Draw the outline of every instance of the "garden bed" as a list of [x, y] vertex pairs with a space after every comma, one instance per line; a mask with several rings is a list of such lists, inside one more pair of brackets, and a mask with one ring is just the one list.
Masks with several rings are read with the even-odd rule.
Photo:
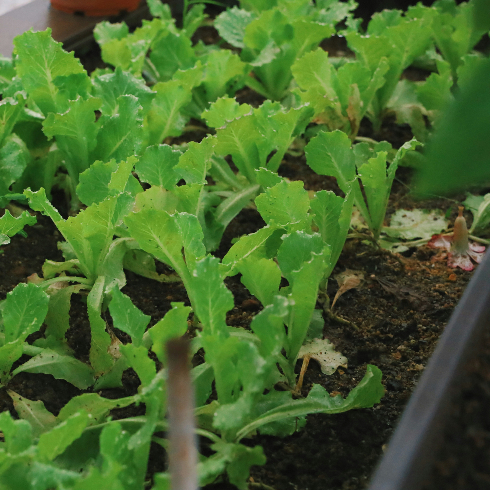
[[[313, 383], [319, 383], [331, 393], [336, 392], [346, 396], [363, 376], [366, 364], [374, 364], [382, 370], [386, 393], [380, 404], [370, 409], [357, 410], [331, 416], [310, 415], [305, 428], [292, 436], [282, 439], [267, 436], [255, 437], [253, 443], [262, 445], [267, 456], [266, 466], [253, 468], [251, 474], [254, 483], [269, 485], [277, 490], [304, 489], [354, 490], [365, 488], [376, 465], [456, 303], [459, 299], [472, 274], [458, 269], [449, 269], [444, 261], [433, 261], [436, 252], [426, 247], [410, 250], [402, 259], [406, 271], [401, 270], [399, 262], [389, 256], [373, 252], [373, 248], [353, 239], [347, 243], [334, 274], [350, 269], [364, 272], [366, 280], [360, 288], [351, 290], [339, 298], [335, 312], [353, 325], [346, 326], [327, 319], [324, 334], [348, 360], [348, 366], [329, 376], [323, 375], [315, 361], [310, 362], [302, 393], [307, 394]], [[41, 216], [27, 238], [14, 237], [11, 244], [5, 247], [1, 263], [2, 297], [31, 274], [40, 273], [45, 259], [62, 260], [56, 246], [60, 236], [50, 220]], [[153, 317], [150, 326], [163, 317], [173, 301], [188, 301], [182, 284], [163, 285], [127, 272], [128, 283], [123, 290], [144, 313]], [[55, 414], [73, 397], [82, 393], [70, 384], [47, 375], [22, 373], [14, 378], [8, 388], [31, 400], [42, 400], [47, 408]], [[75, 297], [70, 313], [72, 325], [66, 336], [78, 359], [87, 360], [90, 343], [90, 327], [83, 303]], [[228, 325], [248, 327], [252, 318], [261, 308], [236, 277], [227, 282], [235, 297], [235, 307], [228, 315]], [[291, 179], [302, 178], [305, 182], [305, 188], [313, 190], [328, 189], [333, 185], [326, 178], [320, 179], [308, 169], [301, 158], [288, 157], [279, 172]], [[226, 251], [232, 238], [257, 231], [264, 224], [256, 211], [244, 210], [231, 224], [223, 240], [222, 249]], [[448, 208], [453, 204], [449, 201], [413, 202], [404, 183], [398, 183], [392, 195], [392, 210], [410, 208], [414, 206]], [[110, 398], [129, 396], [136, 393], [139, 381], [132, 369], [124, 375], [124, 389], [102, 390], [100, 395]], [[150, 472], [165, 470], [164, 455], [158, 445], [153, 445]], [[144, 414], [144, 406], [134, 407], [115, 411], [113, 416], [122, 418]], [[2, 389], [1, 410], [9, 410], [15, 415], [11, 398]], [[333, 279], [328, 287], [332, 298], [339, 287]], [[209, 488], [232, 489], [231, 485], [219, 484]]]
[[[370, 364], [382, 370], [384, 395], [380, 403], [368, 408], [330, 415], [320, 414], [309, 415], [304, 428], [285, 438], [261, 434], [241, 439], [241, 443], [250, 448], [261, 445], [268, 460], [264, 466], [252, 465], [248, 488], [272, 488], [276, 490], [355, 490], [365, 488], [405, 406], [472, 274], [457, 268], [452, 270], [440, 253], [426, 245], [410, 247], [398, 255], [376, 246], [358, 228], [347, 240], [328, 282], [327, 293], [331, 300], [339, 290], [336, 275], [350, 270], [363, 275], [360, 283], [339, 297], [332, 312], [319, 298], [315, 306], [325, 321], [323, 334], [348, 361], [326, 376], [314, 360], [310, 361], [300, 393], [293, 394], [296, 401], [306, 398], [316, 384], [333, 396], [347, 397], [363, 378]], [[14, 405], [17, 395], [28, 401], [42, 401], [46, 409], [56, 417], [69, 401], [82, 394], [95, 393], [110, 401], [140, 395], [149, 387], [131, 368], [124, 371], [121, 387], [77, 388], [72, 384], [47, 374], [22, 372], [12, 377], [0, 392], [0, 410], [18, 418], [19, 410]], [[0, 264], [0, 299], [4, 299], [15, 286], [26, 281], [39, 282], [45, 260], [63, 262], [63, 256], [57, 246], [63, 236], [51, 220], [37, 212], [37, 224], [26, 228], [27, 236], [14, 235], [9, 244], [2, 247], [3, 255]], [[190, 306], [193, 300], [181, 281], [157, 282], [126, 270], [126, 284], [121, 290], [142, 313], [150, 317], [147, 329], [155, 326], [178, 301]], [[466, 198], [462, 194], [450, 199], [414, 200], [411, 194], [412, 169], [400, 166], [392, 186], [384, 222], [388, 224], [395, 211], [420, 209], [440, 210], [452, 224], [458, 213], [458, 204]], [[317, 174], [308, 165], [301, 144], [296, 143], [285, 154], [277, 170], [282, 185], [289, 186], [291, 182], [302, 181], [310, 198], [324, 189], [344, 197], [335, 178]], [[73, 358], [87, 365], [93, 362], [93, 333], [87, 310], [88, 290], [71, 296], [69, 328], [64, 338]], [[227, 289], [233, 293], [234, 307], [225, 314], [227, 327], [240, 327], [249, 331], [252, 322], [263, 309], [261, 302], [246, 289], [239, 274], [224, 279]], [[240, 237], [258, 232], [268, 226], [253, 203], [248, 203], [228, 225], [213, 256], [223, 260]], [[386, 140], [397, 150], [413, 138], [412, 129], [408, 124], [397, 124], [394, 115], [384, 118], [377, 131], [363, 118], [358, 134], [354, 125], [343, 127], [356, 133], [359, 141]], [[146, 484], [163, 485], [158, 475], [167, 469], [161, 442], [164, 431], [158, 430], [151, 445]], [[181, 145], [201, 141], [205, 132], [215, 133], [194, 118], [184, 134], [165, 136], [164, 143]], [[113, 421], [148, 415], [149, 408], [138, 398], [138, 402], [109, 411]], [[111, 316], [100, 300], [101, 318], [120, 343], [130, 345], [134, 332], [116, 329]], [[321, 45], [332, 58], [351, 55], [342, 37], [334, 37]], [[266, 99], [248, 87], [236, 92], [236, 101], [258, 108]], [[53, 189], [53, 203], [64, 218], [75, 214], [64, 193]], [[99, 68], [100, 83], [108, 73], [97, 52], [82, 57], [87, 70]], [[214, 43], [218, 32], [208, 26], [199, 28], [192, 42]], [[411, 68], [401, 78], [425, 81], [429, 72]], [[485, 430], [479, 426], [469, 434], [480, 446], [488, 441]], [[205, 486], [211, 490], [237, 488], [225, 478]], [[437, 465], [450, 476], [456, 465], [449, 456], [441, 456], [446, 465]], [[201, 438], [201, 453], [209, 457], [214, 451], [206, 438]], [[46, 326], [26, 339], [30, 344], [44, 337]], [[156, 273], [173, 275], [171, 269], [157, 260]], [[163, 360], [155, 350], [148, 355], [159, 369]], [[203, 350], [198, 350], [192, 365], [199, 366], [204, 360]], [[25, 354], [12, 365], [13, 371], [30, 358]], [[190, 335], [203, 328], [190, 319]], [[102, 38], [112, 32], [105, 26], [97, 34]], [[220, 398], [214, 384], [210, 401]], [[205, 185], [216, 185], [214, 174], [205, 181]], [[295, 367], [296, 376], [300, 373], [302, 363], [298, 360]], [[140, 179], [146, 191], [151, 186], [145, 178]], [[188, 184], [188, 174], [179, 183], [180, 188]], [[314, 139], [313, 125], [309, 125], [309, 138]], [[487, 481], [477, 470], [477, 480]], [[228, 158], [234, 173], [239, 170]], [[472, 215], [467, 211], [465, 215], [471, 224]], [[146, 96], [139, 86], [138, 96]], [[266, 163], [275, 156], [272, 151]]]

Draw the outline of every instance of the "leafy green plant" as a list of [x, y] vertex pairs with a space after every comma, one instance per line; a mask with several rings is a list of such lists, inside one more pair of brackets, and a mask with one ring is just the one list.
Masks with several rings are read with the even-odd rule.
[[[475, 122], [473, 116], [487, 112], [488, 59], [470, 52], [487, 26], [484, 17], [477, 28], [467, 25], [480, 3], [456, 6], [450, 0], [431, 7], [413, 6], [406, 14], [388, 10], [374, 16], [365, 35], [358, 33], [359, 22], [351, 17], [356, 2], [247, 0], [221, 14], [214, 25], [235, 50], [191, 43], [192, 35], [205, 19], [203, 4], [185, 3], [183, 29], [177, 28], [166, 4], [153, 0], [148, 3], [155, 18], [130, 34], [126, 24], [100, 23], [95, 32], [105, 62], [114, 67], [96, 71], [89, 77], [79, 62], [51, 40], [49, 33], [27, 33], [17, 38], [15, 60], [0, 59], [0, 204], [16, 199], [51, 217], [65, 240], [60, 246], [66, 261], [44, 263], [43, 278], [32, 275], [28, 284], [18, 285], [0, 305], [0, 382], [8, 391], [12, 377], [22, 373], [45, 373], [68, 382], [80, 390], [95, 391], [123, 386], [123, 373], [131, 368], [139, 379], [138, 394], [110, 400], [90, 391], [75, 397], [56, 416], [40, 403], [9, 392], [20, 421], [2, 413], [0, 428], [6, 438], [1, 450], [0, 486], [12, 488], [67, 489], [106, 488], [140, 490], [144, 485], [151, 442], [167, 449], [166, 432], [166, 358], [163, 345], [169, 338], [192, 335], [192, 351], [200, 362], [191, 370], [196, 392], [198, 431], [207, 450], [198, 467], [201, 486], [226, 476], [234, 486], [245, 490], [251, 466], [266, 461], [262, 450], [253, 440], [255, 433], [282, 437], [302, 428], [309, 413], [333, 414], [378, 403], [383, 394], [380, 370], [368, 364], [365, 376], [346, 397], [331, 396], [317, 384], [302, 398], [295, 370], [299, 358], [327, 350], [333, 360], [320, 364], [325, 375], [347, 361], [324, 337], [323, 311], [316, 307], [326, 302], [326, 285], [345, 245], [354, 204], [378, 245], [385, 236], [428, 239], [429, 227], [415, 231], [394, 215], [391, 230], [383, 227], [390, 190], [400, 161], [419, 144], [414, 139], [395, 151], [388, 142], [353, 144], [363, 117], [369, 117], [377, 130], [385, 116], [395, 110], [399, 122], [409, 122], [415, 135], [428, 139], [427, 118], [437, 134], [428, 145], [429, 164], [421, 170], [441, 177], [442, 186], [450, 186], [456, 159], [470, 158], [467, 177], [456, 176], [457, 185], [485, 175], [482, 129], [486, 116]], [[173, 302], [168, 313], [152, 322], [123, 291], [126, 269], [159, 281], [182, 281], [191, 306]], [[318, 174], [335, 177], [342, 193], [305, 191], [302, 182], [291, 182], [277, 174], [285, 154], [312, 122], [322, 124], [305, 148], [307, 164]], [[85, 295], [92, 339], [87, 363], [74, 357], [67, 340], [72, 296]], [[227, 317], [235, 303], [224, 279], [236, 275], [263, 306], [247, 329], [228, 326]], [[245, 207], [256, 208], [266, 225], [256, 232], [236, 239], [221, 261], [208, 253], [217, 249], [228, 224]], [[330, 59], [318, 44], [341, 28], [357, 58], [344, 62]], [[2, 244], [36, 219], [25, 212], [15, 219], [7, 212], [0, 220]], [[405, 69], [423, 56], [438, 69], [423, 82], [411, 83], [401, 78]], [[55, 187], [66, 190], [72, 200], [72, 216], [64, 219], [48, 198]], [[270, 99], [258, 107], [238, 103], [233, 95], [246, 85]], [[207, 136], [200, 141], [170, 146], [185, 132], [192, 117]], [[488, 223], [486, 198], [471, 198], [476, 217], [473, 231], [483, 231]], [[115, 420], [111, 410], [143, 403], [145, 415]], [[154, 489], [169, 489], [169, 474], [154, 474]], [[159, 275], [155, 261], [163, 262], [172, 272]], [[440, 158], [443, 175], [429, 163]], [[444, 58], [434, 55], [433, 41]], [[463, 132], [455, 122], [467, 124]], [[439, 117], [449, 107], [447, 118]]]
[[[313, 332], [311, 325], [316, 322], [315, 307], [319, 291], [325, 291], [327, 281], [340, 255], [349, 229], [354, 195], [350, 193], [345, 200], [331, 192], [319, 191], [311, 201], [301, 182], [289, 182], [279, 179], [261, 168], [256, 175], [268, 189], [256, 198], [255, 203], [267, 226], [254, 234], [243, 237], [233, 245], [223, 260], [222, 269], [225, 275], [242, 274], [242, 282], [259, 300], [266, 307], [272, 304], [278, 295], [289, 301], [289, 316], [283, 320], [287, 327], [287, 336], [282, 337], [286, 360], [280, 353], [277, 358], [291, 387], [296, 385], [294, 367], [300, 351], [307, 337], [314, 338], [322, 335], [322, 329]], [[288, 281], [288, 286], [280, 287], [282, 276]], [[319, 233], [312, 233], [312, 224], [318, 229]], [[323, 319], [318, 324], [323, 327]]]
[[[414, 139], [403, 145], [397, 152], [387, 169], [387, 156], [392, 146], [385, 142], [376, 144], [372, 150], [367, 143], [361, 143], [351, 147], [351, 142], [345, 133], [337, 130], [332, 132], [321, 132], [309, 142], [305, 149], [308, 165], [316, 172], [321, 175], [329, 175], [335, 177], [340, 188], [345, 193], [352, 192], [355, 206], [361, 214], [375, 241], [379, 239], [382, 228], [389, 196], [396, 170], [401, 160], [409, 150], [414, 150], [419, 143]], [[362, 182], [363, 190], [361, 188], [359, 180]]]
[[296, 109], [284, 110], [280, 104], [267, 101], [257, 109], [253, 109], [246, 104], [240, 105], [233, 99], [220, 99], [203, 115], [209, 126], [216, 128], [217, 143], [215, 149], [217, 154], [223, 156], [231, 155], [233, 162], [239, 170], [240, 174], [253, 184], [257, 182], [255, 171], [260, 168], [265, 168], [272, 172], [276, 172], [287, 150], [295, 138], [303, 133], [313, 113], [312, 109], [306, 105]]
[[[252, 65], [255, 77], [247, 80], [246, 84], [262, 95], [273, 100], [282, 100], [286, 94], [292, 79], [291, 67], [295, 60], [305, 53], [318, 46], [322, 40], [329, 37], [335, 32], [334, 25], [348, 14], [349, 8], [341, 12], [340, 19], [335, 15], [323, 17], [312, 15], [305, 1], [299, 4], [300, 13], [294, 10], [297, 5], [292, 2], [254, 13], [235, 7], [222, 13], [216, 20], [215, 25], [221, 37], [233, 46], [241, 49], [241, 56], [242, 60]], [[248, 2], [253, 9], [257, 6], [252, 2]], [[354, 4], [349, 4], [352, 9]]]
[[[121, 237], [114, 239], [117, 227], [132, 208], [135, 199], [129, 191], [132, 185], [127, 182], [134, 164], [134, 159], [130, 158], [127, 162], [121, 162], [118, 168], [110, 175], [111, 179], [105, 188], [106, 196], [101, 195], [101, 187], [92, 189], [90, 180], [79, 185], [81, 198], [90, 205], [76, 216], [64, 220], [47, 199], [43, 188], [39, 192], [25, 191], [31, 207], [51, 218], [66, 241], [60, 245], [66, 260], [62, 264], [47, 260], [43, 268], [44, 280], [41, 284], [44, 288], [54, 283], [68, 282], [77, 283], [91, 290], [87, 299], [88, 312], [91, 326], [91, 340], [90, 361], [97, 375], [110, 371], [114, 361], [113, 356], [107, 351], [112, 342], [109, 334], [105, 331], [106, 325], [100, 316], [105, 294], [115, 286], [119, 288], [123, 287], [126, 281], [123, 269], [123, 261], [127, 251], [138, 246], [130, 237]], [[140, 187], [132, 176], [136, 188]], [[63, 343], [64, 331], [59, 340]]]
[[[291, 420], [284, 426], [281, 422], [273, 433], [271, 428], [264, 433], [285, 434], [295, 430], [290, 416], [303, 416], [314, 407], [310, 404], [292, 400], [290, 393], [273, 391], [264, 396], [264, 389], [270, 389], [282, 377], [277, 365], [278, 361], [286, 374], [294, 378], [291, 365], [281, 360], [285, 336], [284, 317], [298, 315], [297, 325], [308, 327], [316, 297], [317, 286], [311, 283], [311, 272], [321, 265], [325, 252], [318, 254], [304, 250], [304, 257], [294, 257], [296, 241], [302, 239], [302, 233], [295, 233], [289, 241], [286, 237], [279, 255], [292, 275], [288, 275], [293, 285], [293, 296], [297, 302], [296, 306], [290, 301], [291, 310], [288, 314], [288, 298], [279, 296], [252, 322], [251, 329], [255, 334], [226, 326], [226, 314], [233, 306], [233, 297], [224, 285], [219, 259], [204, 256], [205, 251], [199, 239], [199, 226], [195, 217], [184, 213], [169, 214], [149, 208], [128, 216], [125, 220], [131, 233], [143, 249], [174, 268], [180, 275], [186, 287], [192, 307], [202, 329], [196, 348], [204, 347], [206, 364], [212, 367], [218, 400], [197, 410], [197, 415], [207, 421], [212, 407], [212, 426], [221, 438], [208, 436], [214, 442], [212, 449], [218, 453], [207, 463], [218, 467], [206, 471], [210, 482], [226, 468], [231, 482], [244, 489], [244, 481], [250, 465], [264, 462], [260, 448], [247, 449], [239, 444], [240, 440], [250, 432], [273, 422]], [[370, 367], [362, 391], [350, 400], [340, 401], [335, 409], [322, 394], [314, 411], [329, 413], [346, 410], [362, 392], [371, 402], [379, 396], [376, 370]], [[293, 324], [289, 322], [292, 339], [289, 343], [291, 359], [295, 360], [304, 337], [302, 332], [294, 333]], [[272, 298], [274, 289], [265, 292]], [[318, 235], [316, 246], [323, 243]], [[230, 450], [235, 456], [230, 460]], [[298, 264], [301, 270], [294, 270]], [[324, 269], [320, 267], [320, 277]], [[249, 368], [244, 370], [244, 362]]]
[[483, 21], [474, 22], [474, 18], [478, 2], [472, 0], [458, 4], [453, 0], [438, 0], [430, 7], [417, 6], [413, 10], [422, 13], [427, 12], [432, 18], [432, 23], [431, 27], [433, 40], [442, 56], [450, 65], [453, 78], [457, 81], [458, 75], [458, 68], [462, 65], [465, 55], [469, 54], [484, 34], [488, 32], [489, 25]]
[[[356, 57], [361, 63], [374, 77], [384, 57], [389, 67], [384, 74], [385, 83], [376, 92], [376, 96], [372, 99], [370, 109], [367, 114], [373, 124], [375, 131], [379, 130], [385, 114], [390, 111], [390, 106], [395, 104], [392, 100], [404, 70], [412, 64], [417, 57], [425, 53], [431, 44], [431, 27], [432, 17], [429, 12], [409, 9], [406, 15], [402, 17], [402, 12], [397, 10], [386, 10], [373, 16], [369, 24], [365, 35], [354, 31], [346, 32], [346, 37], [349, 48], [356, 52]], [[404, 101], [396, 100], [396, 106], [405, 105]]]
[[[210, 48], [200, 45], [192, 46], [191, 38], [194, 31], [202, 22], [204, 5], [200, 2], [192, 7], [182, 30], [178, 29], [171, 17], [169, 7], [156, 0], [149, 5], [156, 18], [130, 33], [125, 23], [116, 27], [108, 22], [99, 24], [95, 31], [95, 36], [101, 47], [103, 60], [108, 63], [124, 70], [129, 70], [138, 76], [144, 75], [147, 80], [151, 82], [158, 95], [154, 112], [167, 108], [183, 119], [193, 117], [199, 119], [202, 112], [219, 97], [231, 95], [244, 86], [250, 67], [229, 50]], [[169, 132], [153, 143], [161, 143], [166, 136], [176, 136]], [[179, 71], [187, 72], [192, 75], [179, 75]], [[173, 102], [176, 98], [179, 105], [177, 110]], [[184, 11], [189, 7], [185, 4]]]
[[347, 133], [353, 139], [357, 134], [362, 119], [370, 109], [377, 92], [385, 83], [384, 76], [389, 68], [387, 57], [382, 57], [373, 72], [358, 60], [345, 63], [336, 70], [328, 59], [328, 53], [321, 49], [306, 53], [303, 57], [296, 60], [292, 67], [292, 72], [299, 89], [292, 90], [300, 99], [302, 103], [309, 103], [315, 109], [314, 120], [320, 124], [325, 124], [329, 130], [339, 129]]

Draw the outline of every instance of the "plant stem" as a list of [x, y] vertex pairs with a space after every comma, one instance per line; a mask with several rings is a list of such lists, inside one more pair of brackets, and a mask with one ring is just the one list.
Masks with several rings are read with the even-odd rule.
[[489, 244], [490, 246], [490, 240], [481, 238], [470, 234], [469, 237], [472, 240], [476, 242], [481, 243], [488, 246]]

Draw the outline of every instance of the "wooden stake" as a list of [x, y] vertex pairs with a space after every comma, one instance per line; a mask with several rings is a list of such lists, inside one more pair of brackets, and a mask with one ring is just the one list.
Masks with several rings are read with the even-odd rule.
[[194, 404], [194, 390], [191, 381], [189, 361], [189, 344], [187, 340], [181, 339], [174, 339], [166, 342], [166, 347], [168, 363], [167, 392], [169, 429], [169, 468], [171, 479], [171, 490], [194, 490], [198, 489], [197, 464], [198, 460], [197, 453], [197, 439], [195, 433]]

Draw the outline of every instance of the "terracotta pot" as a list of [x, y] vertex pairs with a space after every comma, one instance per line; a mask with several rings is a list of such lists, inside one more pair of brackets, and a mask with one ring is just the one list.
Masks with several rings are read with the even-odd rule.
[[116, 15], [123, 11], [134, 11], [140, 3], [140, 0], [51, 0], [51, 6], [55, 9], [69, 13], [82, 13], [87, 16], [99, 16]]

